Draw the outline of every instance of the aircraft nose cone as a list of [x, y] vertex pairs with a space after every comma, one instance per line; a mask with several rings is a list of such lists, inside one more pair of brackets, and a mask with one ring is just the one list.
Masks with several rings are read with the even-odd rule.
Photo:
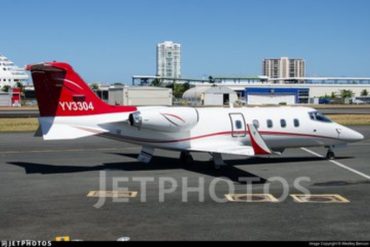
[[360, 141], [364, 139], [364, 136], [360, 133], [347, 127], [341, 126], [340, 131], [338, 132], [340, 136], [340, 139], [347, 142], [356, 142]]
[[357, 142], [358, 141], [364, 140], [364, 135], [358, 132], [357, 131], [354, 138]]
[[352, 130], [351, 130], [348, 136], [349, 141], [357, 142], [358, 141], [364, 140], [364, 136], [360, 133], [356, 131]]

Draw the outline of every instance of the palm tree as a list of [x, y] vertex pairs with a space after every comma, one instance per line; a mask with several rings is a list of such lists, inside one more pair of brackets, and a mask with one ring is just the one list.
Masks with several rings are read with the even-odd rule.
[[361, 95], [362, 96], [368, 96], [368, 92], [367, 89], [363, 89], [365, 90], [362, 90]]

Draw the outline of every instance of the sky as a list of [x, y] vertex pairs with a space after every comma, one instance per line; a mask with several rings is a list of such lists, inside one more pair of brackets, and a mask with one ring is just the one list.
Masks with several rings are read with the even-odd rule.
[[64, 61], [70, 63], [87, 82], [122, 82], [131, 83], [131, 75], [156, 75], [156, 44], [168, 39], [182, 44], [182, 76], [186, 78], [199, 78], [211, 76], [253, 76], [262, 74], [262, 59], [285, 56], [306, 59], [306, 76], [353, 76], [370, 77], [370, 0], [167, 0], [68, 0], [58, 1], [36, 0], [1, 0], [1, 23], [0, 52], [19, 66], [45, 61]]

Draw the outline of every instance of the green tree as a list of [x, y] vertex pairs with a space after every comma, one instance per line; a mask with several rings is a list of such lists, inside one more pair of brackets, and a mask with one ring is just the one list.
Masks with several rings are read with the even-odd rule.
[[16, 85], [16, 87], [20, 89], [20, 93], [22, 100], [23, 98], [22, 102], [25, 98], [25, 87], [21, 82], [17, 82]]
[[2, 87], [2, 91], [5, 92], [9, 92], [9, 91], [11, 87], [9, 85], [5, 85]]
[[332, 92], [330, 98], [335, 99], [336, 97], [336, 93], [334, 92]]
[[347, 98], [351, 98], [354, 94], [352, 90], [348, 90], [344, 89], [340, 91], [340, 97], [343, 99]]
[[208, 79], [209, 79], [209, 83], [215, 83], [215, 79], [211, 76], [209, 76]]
[[184, 92], [190, 88], [190, 84], [188, 83], [179, 84], [181, 83], [174, 83], [176, 84], [172, 84], [173, 94], [175, 98], [181, 98]]
[[361, 96], [368, 96], [369, 93], [368, 93], [367, 89], [363, 89], [361, 92]]
[[187, 82], [183, 84], [184, 90], [185, 91], [189, 89], [190, 89], [190, 84]]
[[155, 79], [152, 81], [151, 81], [150, 85], [153, 86], [158, 87], [162, 86], [162, 83], [160, 79], [157, 78]]
[[24, 86], [21, 82], [17, 82], [16, 85], [16, 87], [21, 89], [22, 92], [24, 88]]
[[323, 95], [325, 96], [321, 96], [318, 98], [325, 99], [332, 98], [327, 94]]
[[99, 89], [99, 85], [96, 83], [92, 83], [91, 85], [90, 83], [90, 87], [93, 91], [97, 91]]

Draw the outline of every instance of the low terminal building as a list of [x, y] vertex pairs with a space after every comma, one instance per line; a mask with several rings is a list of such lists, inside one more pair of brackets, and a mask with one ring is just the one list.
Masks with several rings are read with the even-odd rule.
[[168, 106], [172, 105], [173, 99], [172, 89], [168, 88], [154, 87], [131, 87], [126, 86], [122, 87], [109, 87], [108, 92], [108, 103], [112, 105], [125, 105], [146, 106], [157, 105], [164, 106]]
[[[286, 102], [288, 104], [303, 104], [315, 102], [315, 99], [322, 97], [334, 95], [340, 95], [342, 90], [348, 90], [353, 93], [353, 97], [360, 97], [364, 91], [370, 92], [370, 84], [355, 84], [325, 83], [320, 84], [312, 83], [283, 84], [277, 83], [238, 83], [224, 82], [217, 85], [226, 87], [236, 92], [239, 101], [249, 104], [277, 104]], [[193, 89], [195, 90], [205, 90], [213, 86], [215, 84], [207, 83], [197, 83], [192, 85], [199, 89]]]
[[266, 88], [255, 87], [253, 88], [245, 88], [245, 103], [249, 105], [263, 105], [263, 104], [267, 105], [272, 104], [270, 105], [281, 104], [279, 105], [307, 104], [309, 99], [309, 88], [278, 88], [274, 87]]

